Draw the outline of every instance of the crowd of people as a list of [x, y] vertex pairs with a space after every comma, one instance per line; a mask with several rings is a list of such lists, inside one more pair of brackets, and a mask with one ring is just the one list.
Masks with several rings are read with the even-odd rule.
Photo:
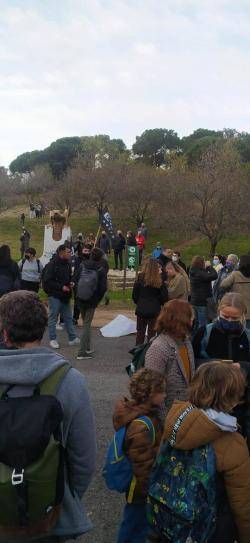
[[[95, 356], [91, 335], [91, 324], [97, 307], [107, 291], [107, 279], [110, 251], [114, 250], [115, 266], [124, 267], [123, 254], [127, 243], [137, 247], [142, 268], [136, 277], [132, 293], [137, 321], [136, 345], [144, 349], [143, 368], [135, 369], [129, 381], [130, 398], [120, 399], [114, 409], [113, 418], [115, 436], [112, 446], [122, 437], [120, 457], [117, 448], [113, 462], [106, 461], [106, 471], [111, 479], [117, 462], [120, 477], [124, 474], [122, 461], [128, 460], [128, 479], [124, 491], [126, 501], [116, 543], [250, 543], [250, 255], [222, 257], [216, 254], [211, 261], [199, 256], [194, 257], [188, 268], [182, 260], [180, 252], [157, 244], [151, 256], [144, 255], [148, 231], [144, 225], [137, 235], [129, 231], [126, 239], [119, 229], [112, 245], [104, 230], [97, 241], [92, 234], [86, 238], [80, 233], [74, 243], [66, 242], [59, 246], [55, 255], [44, 268], [36, 255], [36, 250], [26, 245], [21, 260], [17, 264], [11, 257], [10, 248], [6, 245], [0, 246], [0, 388], [8, 402], [0, 402], [0, 420], [7, 417], [23, 430], [23, 438], [9, 437], [7, 424], [3, 427], [6, 434], [0, 453], [0, 462], [11, 467], [6, 484], [19, 486], [17, 494], [7, 493], [6, 506], [2, 513], [3, 523], [14, 542], [25, 536], [27, 541], [50, 543], [67, 541], [86, 532], [91, 527], [80, 503], [94, 473], [96, 449], [93, 415], [84, 378], [61, 354], [53, 351], [60, 348], [57, 333], [60, 318], [66, 330], [70, 346], [77, 346], [77, 360], [83, 360]], [[48, 469], [53, 475], [45, 492], [39, 493], [39, 472], [43, 481]], [[57, 455], [63, 446], [67, 460], [62, 473]], [[40, 346], [47, 324], [51, 349]], [[39, 298], [40, 284], [48, 296], [48, 308]], [[77, 338], [76, 327], [80, 314], [83, 322], [81, 338]], [[37, 474], [36, 487], [32, 495], [32, 470]], [[32, 404], [36, 410], [37, 425], [32, 424]], [[33, 443], [34, 455], [29, 455], [24, 448]], [[59, 492], [58, 479], [64, 485], [64, 492]], [[19, 401], [23, 401], [23, 411], [15, 407]], [[45, 467], [40, 467], [40, 457], [44, 457]], [[47, 397], [53, 397], [52, 405], [48, 402]], [[39, 431], [46, 435], [42, 441]]]

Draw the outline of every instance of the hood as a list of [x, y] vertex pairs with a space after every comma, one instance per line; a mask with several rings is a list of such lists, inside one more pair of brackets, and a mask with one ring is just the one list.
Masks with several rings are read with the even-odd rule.
[[116, 432], [122, 427], [126, 425], [139, 416], [147, 415], [152, 414], [156, 415], [158, 410], [154, 410], [151, 405], [145, 404], [135, 404], [135, 402], [126, 398], [122, 399], [124, 400], [119, 400], [115, 406], [113, 417], [113, 424]]
[[[219, 425], [209, 418], [208, 413], [196, 408], [188, 414], [181, 424], [177, 431], [175, 448], [185, 450], [190, 450], [212, 442], [216, 440], [223, 435], [224, 432]], [[163, 442], [169, 439], [173, 430], [173, 428], [179, 417], [187, 407], [191, 405], [190, 403], [186, 402], [175, 401], [166, 418], [163, 436]]]
[[86, 269], [93, 270], [98, 270], [102, 265], [101, 261], [98, 262], [91, 260], [91, 258], [83, 261], [84, 266]]
[[0, 350], [0, 384], [25, 385], [29, 386], [36, 385], [52, 374], [55, 370], [62, 366], [66, 361], [61, 354], [53, 352], [53, 351], [45, 347], [35, 347], [37, 348], [25, 349], [8, 349]]

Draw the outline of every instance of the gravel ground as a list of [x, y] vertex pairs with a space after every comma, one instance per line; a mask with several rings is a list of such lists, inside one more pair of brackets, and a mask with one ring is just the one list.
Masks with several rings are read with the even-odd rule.
[[[84, 498], [86, 509], [94, 525], [94, 530], [78, 539], [78, 543], [115, 543], [117, 529], [121, 515], [124, 499], [122, 495], [109, 492], [104, 485], [101, 475], [101, 468], [107, 446], [114, 432], [112, 425], [112, 412], [114, 403], [117, 398], [122, 397], [127, 393], [127, 385], [128, 379], [124, 369], [130, 360], [129, 349], [133, 347], [135, 340], [134, 336], [112, 339], [103, 338], [98, 330], [93, 330], [93, 340], [95, 351], [95, 358], [91, 360], [79, 361], [75, 360], [76, 348], [68, 347], [66, 332], [58, 332], [58, 339], [61, 345], [60, 351], [72, 364], [76, 368], [86, 376], [95, 414], [98, 450], [97, 469], [96, 474]], [[47, 337], [43, 343], [47, 344]]]

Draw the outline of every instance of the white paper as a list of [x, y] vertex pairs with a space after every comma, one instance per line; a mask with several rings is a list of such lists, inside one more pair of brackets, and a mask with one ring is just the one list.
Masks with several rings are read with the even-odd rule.
[[118, 316], [109, 323], [101, 328], [100, 330], [103, 336], [106, 337], [118, 337], [125, 336], [136, 333], [136, 322], [123, 315], [119, 314]]

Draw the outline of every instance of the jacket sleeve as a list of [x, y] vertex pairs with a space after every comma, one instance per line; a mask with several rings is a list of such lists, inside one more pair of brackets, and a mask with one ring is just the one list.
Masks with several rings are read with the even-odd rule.
[[215, 269], [211, 266], [209, 266], [204, 270], [200, 270], [199, 273], [199, 277], [202, 281], [207, 282], [211, 282], [216, 280], [218, 276], [218, 275]]
[[104, 295], [107, 290], [107, 274], [104, 269], [103, 269], [99, 271], [98, 278], [98, 290], [97, 295], [98, 299], [98, 303], [100, 302]]
[[250, 525], [250, 459], [248, 449], [243, 437], [237, 434], [237, 455], [235, 446], [235, 453], [232, 455], [232, 448], [227, 445], [222, 465], [226, 490], [229, 500], [230, 505], [239, 533], [239, 539], [240, 543], [249, 543]]
[[160, 301], [161, 305], [164, 305], [168, 300], [168, 289], [165, 283], [163, 283], [163, 284], [160, 291]]
[[226, 276], [222, 281], [220, 285], [221, 288], [226, 289], [230, 288], [234, 283], [234, 274], [233, 272], [229, 274], [227, 278]]
[[135, 281], [133, 288], [132, 294], [132, 298], [135, 304], [137, 304], [139, 300], [140, 292], [140, 283], [139, 281]]
[[61, 291], [63, 285], [59, 284], [54, 275], [55, 273], [55, 271], [54, 262], [52, 261], [47, 264], [44, 274], [44, 283], [46, 284], [46, 288], [50, 289], [54, 291]]
[[[72, 414], [65, 444], [66, 449], [67, 467], [71, 487], [78, 495], [81, 498], [89, 485], [95, 470], [96, 460], [96, 443], [94, 418], [89, 396], [84, 377], [79, 375], [77, 381], [77, 387], [78, 407]], [[72, 392], [68, 391], [68, 401], [70, 398], [70, 393], [72, 401]]]
[[129, 424], [126, 435], [126, 447], [128, 456], [132, 464], [133, 473], [137, 479], [146, 481], [144, 480], [148, 478], [154, 460], [153, 446], [151, 434], [146, 425], [139, 421], [134, 420]]

